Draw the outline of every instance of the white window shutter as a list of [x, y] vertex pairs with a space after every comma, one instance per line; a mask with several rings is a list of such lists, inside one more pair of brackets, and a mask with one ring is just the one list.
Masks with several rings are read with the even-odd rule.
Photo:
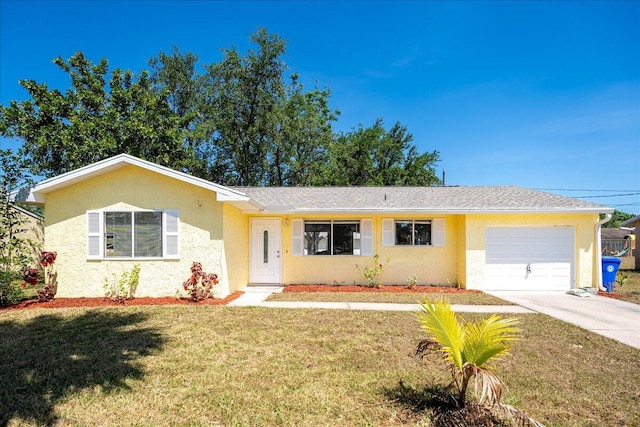
[[395, 226], [394, 228], [395, 223], [394, 219], [390, 218], [382, 218], [382, 246], [395, 246]]
[[374, 252], [373, 247], [373, 219], [362, 219], [360, 228], [361, 230], [361, 255], [366, 256], [372, 256]]
[[103, 229], [102, 213], [98, 211], [87, 211], [87, 259], [103, 259], [103, 250], [104, 246], [103, 237], [104, 236]]
[[291, 221], [292, 233], [292, 239], [291, 254], [294, 256], [303, 256], [304, 227], [304, 223], [302, 219], [294, 219]]
[[432, 246], [445, 246], [445, 218], [436, 218], [432, 220]]
[[163, 253], [164, 258], [179, 258], [179, 228], [180, 224], [179, 219], [179, 211], [175, 210], [168, 210], [164, 212], [163, 242], [164, 254]]

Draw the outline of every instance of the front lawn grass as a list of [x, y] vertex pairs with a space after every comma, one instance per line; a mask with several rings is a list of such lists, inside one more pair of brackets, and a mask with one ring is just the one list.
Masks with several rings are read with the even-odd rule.
[[422, 303], [427, 296], [431, 301], [445, 300], [452, 304], [485, 305], [512, 305], [514, 304], [491, 295], [482, 293], [441, 293], [435, 292], [419, 293], [387, 292], [381, 293], [369, 292], [284, 292], [282, 293], [274, 293], [266, 300], [269, 301], [342, 302], [361, 302], [384, 303]]
[[[437, 356], [421, 362], [412, 356], [417, 342], [424, 337], [412, 313], [327, 310], [272, 309], [255, 307], [183, 306], [116, 307], [112, 308], [7, 310], [0, 312], [0, 425], [115, 425], [122, 426], [145, 425], [290, 425], [301, 426], [334, 425], [430, 425], [429, 390], [448, 384], [450, 377]], [[512, 355], [498, 364], [498, 372], [510, 388], [505, 401], [549, 426], [635, 425], [640, 417], [640, 389], [639, 350], [539, 314], [520, 315], [523, 338], [515, 344]], [[480, 315], [463, 314], [470, 320]]]

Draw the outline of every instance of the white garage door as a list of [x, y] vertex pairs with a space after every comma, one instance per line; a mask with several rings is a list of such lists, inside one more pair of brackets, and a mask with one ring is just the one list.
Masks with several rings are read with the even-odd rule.
[[486, 243], [485, 290], [551, 291], [565, 291], [573, 288], [574, 276], [574, 229], [570, 227], [486, 227]]

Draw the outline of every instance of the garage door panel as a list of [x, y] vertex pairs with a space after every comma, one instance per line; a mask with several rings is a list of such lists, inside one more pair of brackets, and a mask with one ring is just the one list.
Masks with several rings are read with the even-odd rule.
[[567, 290], [572, 287], [574, 274], [574, 254], [575, 240], [573, 227], [487, 227], [486, 234], [485, 290], [513, 290], [534, 291]]

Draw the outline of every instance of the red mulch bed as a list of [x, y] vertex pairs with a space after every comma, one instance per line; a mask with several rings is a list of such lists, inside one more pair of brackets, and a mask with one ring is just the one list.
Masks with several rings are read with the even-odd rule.
[[114, 301], [104, 297], [96, 298], [55, 298], [51, 301], [47, 302], [40, 302], [36, 300], [29, 300], [4, 308], [5, 309], [22, 309], [45, 308], [93, 307], [130, 306], [165, 305], [225, 305], [239, 297], [244, 292], [238, 291], [224, 298], [211, 298], [198, 302], [194, 302], [184, 299], [179, 299], [175, 297], [137, 297], [120, 301]]
[[598, 291], [597, 295], [611, 298], [616, 299], [624, 300], [625, 299], [623, 294], [617, 293], [612, 293], [600, 291]]
[[364, 286], [340, 285], [331, 285], [318, 284], [314, 285], [288, 285], [284, 287], [283, 292], [360, 292], [389, 293], [482, 293], [482, 291], [476, 290], [468, 290], [454, 287], [438, 286], [416, 286], [411, 289], [403, 285], [390, 285], [377, 288]]

